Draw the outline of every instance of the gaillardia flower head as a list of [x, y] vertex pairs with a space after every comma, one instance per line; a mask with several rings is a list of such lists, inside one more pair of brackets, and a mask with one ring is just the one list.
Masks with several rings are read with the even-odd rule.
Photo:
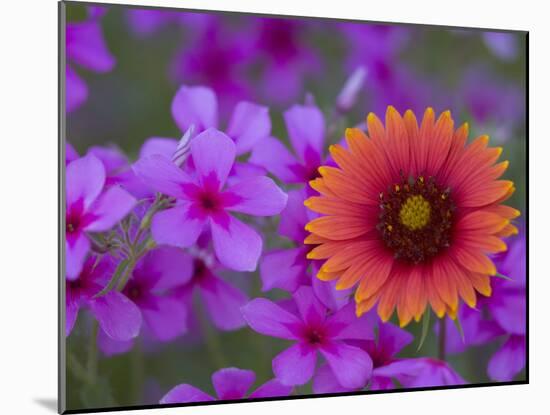
[[502, 237], [517, 233], [517, 229], [509, 222], [520, 213], [511, 207], [500, 205], [515, 191], [513, 182], [499, 179], [508, 167], [508, 161], [496, 163], [503, 149], [488, 147], [488, 136], [480, 136], [467, 145], [468, 127], [466, 123], [456, 130], [449, 111], [442, 113], [436, 121], [433, 109], [428, 108], [419, 127], [413, 111], [408, 110], [403, 117], [392, 107], [388, 107], [385, 126], [372, 112], [367, 118], [368, 136], [360, 130], [352, 128], [346, 131], [347, 149], [339, 145], [331, 146], [330, 152], [338, 167], [320, 167], [321, 177], [309, 182], [321, 195], [307, 199], [305, 205], [323, 215], [307, 223], [306, 228], [310, 233], [305, 243], [317, 245], [308, 255], [311, 259], [324, 260], [317, 277], [324, 280], [338, 280], [337, 289], [346, 289], [358, 285], [355, 294], [358, 316], [378, 305], [378, 314], [386, 322], [396, 309], [402, 327], [414, 319], [418, 322], [429, 304], [437, 315], [455, 317], [460, 298], [472, 308], [476, 303], [476, 291], [485, 296], [491, 295], [490, 277], [498, 272], [488, 254], [507, 250]]

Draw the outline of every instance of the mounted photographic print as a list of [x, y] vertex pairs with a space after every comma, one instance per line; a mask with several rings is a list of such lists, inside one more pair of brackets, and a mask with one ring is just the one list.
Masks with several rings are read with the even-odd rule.
[[430, 389], [527, 383], [527, 232], [527, 32], [144, 7], [66, 1], [59, 3], [60, 17], [60, 413], [359, 394]]

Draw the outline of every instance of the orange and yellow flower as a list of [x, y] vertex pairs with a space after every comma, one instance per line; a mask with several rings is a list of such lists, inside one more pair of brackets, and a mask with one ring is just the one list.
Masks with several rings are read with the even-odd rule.
[[510, 222], [520, 214], [517, 210], [501, 204], [515, 191], [513, 182], [499, 179], [508, 168], [508, 161], [497, 162], [503, 149], [488, 146], [488, 136], [481, 136], [467, 144], [468, 125], [464, 124], [456, 130], [449, 111], [443, 113], [436, 119], [433, 109], [427, 108], [420, 126], [410, 109], [402, 117], [392, 106], [386, 112], [385, 126], [372, 112], [367, 118], [368, 135], [356, 128], [346, 129], [347, 149], [340, 145], [331, 146], [330, 152], [338, 167], [319, 167], [320, 177], [309, 183], [320, 195], [306, 199], [306, 206], [322, 215], [306, 224], [306, 230], [310, 232], [305, 242], [314, 245], [307, 258], [324, 261], [317, 275], [322, 280], [337, 280], [337, 289], [356, 287], [355, 296], [357, 314], [361, 315], [377, 304], [377, 311], [382, 320], [387, 321], [396, 309], [400, 323], [403, 327], [413, 319], [419, 321], [429, 304], [439, 318], [448, 315], [455, 319], [460, 299], [471, 307], [475, 307], [477, 294], [491, 296], [490, 277], [498, 272], [488, 255], [508, 249], [502, 238], [517, 233], [517, 228]]

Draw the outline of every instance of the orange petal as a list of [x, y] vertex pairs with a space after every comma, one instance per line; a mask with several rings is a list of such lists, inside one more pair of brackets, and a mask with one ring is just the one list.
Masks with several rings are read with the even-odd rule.
[[392, 106], [388, 106], [386, 113], [387, 156], [393, 168], [394, 173], [398, 174], [402, 171], [410, 172], [410, 163], [411, 159], [410, 154], [410, 148], [409, 137], [403, 119], [396, 109]]
[[475, 250], [468, 250], [455, 245], [450, 253], [458, 264], [473, 272], [491, 275], [496, 275], [496, 268], [493, 262], [485, 255], [479, 251]]
[[334, 167], [323, 166], [318, 169], [324, 180], [324, 183], [328, 188], [336, 197], [352, 202], [366, 204], [378, 203], [377, 198], [377, 194], [373, 197], [369, 194], [368, 189], [357, 180], [340, 169]]
[[318, 260], [323, 259], [328, 259], [341, 249], [344, 249], [348, 246], [356, 243], [356, 240], [336, 241], [331, 241], [329, 240], [313, 248], [307, 255], [307, 259], [314, 259]]
[[367, 117], [367, 127], [369, 136], [374, 140], [384, 140], [386, 135], [383, 124], [380, 120], [375, 114], [371, 112]]
[[509, 223], [508, 219], [494, 213], [488, 212], [484, 210], [476, 210], [460, 218], [457, 224], [459, 230], [458, 233], [465, 231], [474, 231], [474, 233], [489, 234], [493, 234], [500, 231]]
[[321, 270], [319, 270], [316, 277], [322, 281], [332, 281], [338, 278], [342, 274], [338, 272], [328, 272]]
[[449, 276], [453, 277], [455, 281], [458, 292], [460, 296], [469, 306], [473, 308], [475, 307], [477, 298], [471, 281], [468, 277], [469, 272], [465, 269], [459, 266], [452, 261], [448, 261], [447, 264], [450, 273]]
[[304, 244], [310, 244], [315, 245], [324, 243], [328, 241], [330, 241], [329, 240], [318, 235], [312, 234], [311, 234], [307, 236], [304, 241]]
[[503, 252], [507, 250], [507, 245], [498, 237], [490, 235], [483, 235], [467, 233], [461, 233], [460, 238], [460, 243], [464, 245], [466, 249], [470, 249], [479, 250], [485, 253], [494, 253]]
[[422, 266], [415, 266], [408, 278], [406, 291], [408, 295], [408, 305], [410, 313], [414, 316], [415, 320], [419, 321], [425, 310], [427, 301], [426, 290], [424, 279], [426, 278], [424, 270]]
[[[304, 201], [304, 205], [310, 209], [316, 212], [328, 215], [355, 216], [362, 216], [366, 214], [370, 214], [368, 206], [347, 201], [337, 198], [321, 196], [322, 197], [311, 197]], [[379, 209], [376, 205], [376, 212], [371, 212], [376, 215]], [[372, 210], [371, 206], [370, 210]]]
[[389, 278], [387, 282], [381, 291], [381, 295], [377, 310], [378, 314], [382, 320], [382, 321], [386, 322], [390, 319], [397, 304], [397, 300], [400, 293], [399, 286], [396, 282], [396, 278], [397, 279], [393, 273]]
[[499, 232], [494, 235], [501, 238], [508, 237], [513, 235], [517, 235], [519, 232], [516, 226], [509, 224]]
[[493, 205], [483, 208], [483, 210], [494, 213], [503, 217], [510, 220], [514, 219], [520, 216], [521, 212], [518, 210], [508, 206], [504, 205]]
[[450, 258], [436, 258], [432, 264], [432, 279], [439, 296], [450, 308], [455, 309], [458, 307], [458, 294], [455, 280], [452, 274], [452, 269], [450, 266]]
[[369, 270], [362, 279], [355, 293], [355, 301], [358, 303], [371, 297], [385, 284], [391, 272], [394, 261], [393, 257], [389, 254], [381, 251], [378, 255], [372, 258], [369, 264], [370, 268]]
[[468, 276], [472, 284], [476, 291], [483, 295], [487, 297], [491, 296], [492, 291], [490, 282], [490, 278], [488, 275], [476, 273], [469, 273]]
[[[386, 255], [380, 253], [380, 249], [375, 248], [373, 249], [365, 250], [347, 270], [342, 275], [335, 288], [340, 290], [349, 288], [355, 285], [359, 280], [369, 282], [369, 292], [363, 291], [363, 296], [356, 295], [356, 300], [358, 297], [360, 301], [371, 295], [382, 285], [389, 274], [393, 261], [388, 259]], [[379, 242], [372, 241], [377, 245]]]
[[321, 178], [317, 178], [315, 179], [310, 181], [309, 184], [312, 189], [323, 195], [335, 197], [336, 196], [333, 191], [329, 189], [326, 185], [325, 181]]
[[446, 160], [450, 150], [453, 137], [454, 127], [454, 122], [449, 111], [444, 111], [439, 117], [433, 129], [432, 136], [429, 140], [427, 164], [425, 169], [426, 173], [434, 175], [438, 173], [440, 168]]
[[459, 203], [463, 207], [478, 207], [488, 205], [494, 203], [499, 200], [508, 195], [514, 186], [513, 181], [503, 180], [499, 180], [488, 183], [485, 187], [470, 191], [465, 192], [464, 197]]
[[371, 310], [372, 308], [376, 303], [379, 299], [379, 295], [375, 295], [367, 299], [362, 301], [356, 305], [356, 313], [357, 317], [359, 317], [365, 313]]
[[408, 304], [408, 300], [409, 294], [406, 289], [406, 286], [401, 285], [400, 289], [400, 293], [397, 300], [397, 313], [400, 327], [402, 328], [409, 324], [413, 317], [413, 313], [411, 312]]
[[437, 290], [433, 276], [430, 273], [425, 281], [426, 282], [428, 299], [433, 310], [436, 315], [441, 318], [445, 315], [446, 309], [445, 304], [439, 295]]
[[469, 125], [465, 123], [455, 131], [452, 140], [451, 146], [449, 150], [448, 158], [444, 165], [441, 168], [439, 175], [442, 182], [446, 183], [449, 175], [453, 170], [464, 149], [468, 137], [469, 131]]
[[321, 267], [324, 271], [333, 272], [343, 270], [349, 267], [363, 258], [369, 258], [378, 251], [378, 241], [360, 241], [353, 243], [344, 245], [329, 259]]
[[357, 217], [343, 216], [322, 216], [311, 221], [306, 225], [305, 229], [322, 237], [332, 240], [344, 240], [356, 238], [364, 234], [373, 229], [374, 224], [368, 222], [366, 217], [361, 218]]

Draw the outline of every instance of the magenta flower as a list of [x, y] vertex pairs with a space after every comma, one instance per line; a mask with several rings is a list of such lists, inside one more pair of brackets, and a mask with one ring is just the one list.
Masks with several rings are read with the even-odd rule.
[[262, 67], [260, 83], [261, 92], [266, 100], [281, 105], [287, 105], [300, 96], [304, 89], [304, 81], [317, 76], [321, 73], [322, 63], [319, 54], [307, 40], [308, 32], [311, 26], [308, 22], [299, 22], [291, 19], [258, 17], [249, 32], [257, 35], [252, 46]]
[[186, 284], [192, 278], [192, 259], [184, 252], [178, 248], [172, 247], [160, 247], [147, 253], [137, 264], [129, 280], [122, 292], [139, 307], [145, 324], [144, 329], [151, 333], [159, 341], [169, 341], [185, 333], [187, 329], [187, 312], [186, 305], [175, 295], [174, 290]]
[[104, 256], [99, 259], [91, 255], [84, 264], [81, 271], [75, 278], [66, 280], [66, 336], [70, 334], [76, 321], [80, 308], [87, 307], [98, 322], [103, 332], [113, 340], [126, 341], [136, 337], [139, 333], [142, 321], [140, 312], [136, 305], [123, 294], [115, 290], [97, 298], [93, 297], [100, 292], [108, 282], [114, 271], [115, 267], [113, 259], [108, 256]]
[[283, 114], [290, 141], [294, 154], [290, 152], [280, 140], [270, 137], [263, 139], [259, 145], [255, 146], [249, 161], [264, 168], [286, 184], [305, 184], [319, 176], [318, 169], [324, 162], [325, 128], [325, 119], [320, 109], [315, 106], [294, 105]]
[[196, 256], [193, 261], [193, 268], [192, 277], [189, 283], [177, 290], [177, 294], [185, 304], [192, 304], [193, 294], [197, 293], [205, 306], [208, 315], [218, 329], [226, 331], [238, 329], [244, 326], [245, 322], [239, 309], [248, 302], [248, 297], [239, 289], [218, 276], [218, 272], [222, 269], [216, 261]]
[[330, 310], [336, 310], [347, 304], [351, 290], [335, 290], [336, 281], [323, 281], [312, 276], [318, 271], [318, 261], [308, 259], [307, 254], [312, 249], [312, 245], [305, 245], [303, 242], [306, 236], [305, 226], [309, 220], [307, 210], [303, 203], [307, 197], [305, 189], [288, 191], [287, 207], [281, 212], [278, 233], [293, 241], [296, 247], [285, 249], [278, 249], [267, 252], [262, 258], [260, 264], [260, 274], [262, 281], [262, 291], [268, 291], [277, 288], [293, 293], [297, 288], [303, 285], [311, 285], [318, 299]]
[[[191, 126], [195, 126], [195, 130], [198, 134], [209, 128], [219, 128], [219, 118], [218, 99], [215, 92], [210, 88], [201, 86], [189, 87], [184, 85], [180, 87], [173, 100], [171, 109], [173, 118], [182, 132], [187, 131]], [[257, 143], [261, 142], [271, 134], [271, 122], [268, 108], [246, 101], [240, 101], [235, 107], [225, 132], [236, 144], [236, 155], [242, 155], [250, 151]]]
[[197, 37], [179, 52], [172, 63], [171, 73], [173, 78], [180, 82], [207, 85], [213, 89], [220, 98], [221, 102], [221, 113], [225, 114], [239, 101], [249, 99], [253, 94], [249, 80], [250, 76], [247, 72], [252, 52], [247, 47], [249, 33], [239, 33], [222, 21], [216, 24], [210, 25]]
[[308, 284], [311, 279], [307, 274], [308, 269], [311, 261], [305, 258], [310, 248], [302, 243], [307, 235], [304, 227], [308, 220], [305, 206], [303, 205], [305, 192], [298, 190], [292, 190], [288, 192], [288, 201], [286, 207], [281, 213], [278, 232], [292, 241], [298, 246], [288, 249], [279, 249], [268, 252], [263, 257], [260, 264], [260, 274], [262, 281], [262, 291], [268, 291], [274, 288], [278, 288], [290, 292], [295, 291], [299, 286]]
[[[390, 323], [381, 323], [378, 327], [378, 335], [376, 340], [360, 341], [355, 341], [353, 344], [366, 351], [372, 359], [373, 365], [372, 375], [368, 384], [369, 390], [384, 390], [396, 388], [392, 379], [399, 379], [411, 372], [411, 366], [414, 370], [416, 365], [415, 359], [400, 359], [395, 356], [407, 345], [412, 342], [413, 336], [406, 331]], [[328, 393], [349, 392], [355, 390], [341, 386], [329, 365], [323, 365], [317, 372], [313, 384], [313, 389], [315, 393]], [[367, 386], [365, 383], [361, 388]]]
[[[176, 386], [167, 393], [158, 403], [162, 404], [201, 402], [219, 400], [229, 400], [246, 399], [248, 391], [255, 381], [255, 373], [250, 370], [246, 370], [235, 368], [225, 368], [219, 370], [212, 375], [212, 382], [217, 398], [212, 396], [193, 386], [188, 384], [181, 384]], [[282, 384], [276, 379], [272, 379], [259, 387], [247, 396], [250, 398], [258, 398], [288, 396], [293, 388]]]
[[372, 372], [372, 360], [365, 351], [346, 342], [352, 340], [370, 340], [374, 338], [373, 327], [367, 316], [356, 318], [353, 303], [332, 314], [327, 316], [327, 310], [315, 296], [311, 287], [301, 287], [292, 296], [298, 312], [292, 312], [269, 300], [261, 298], [255, 299], [242, 308], [243, 315], [249, 326], [258, 333], [270, 336], [294, 341], [296, 343], [275, 357], [272, 366], [277, 379], [286, 385], [301, 385], [307, 383], [314, 375], [317, 359], [317, 352], [321, 353], [337, 377], [339, 383], [348, 388], [358, 388], [365, 384]]
[[405, 359], [393, 365], [393, 371], [397, 370], [401, 372], [399, 379], [400, 383], [406, 388], [418, 388], [453, 385], [461, 385], [466, 384], [466, 381], [451, 367], [449, 363], [433, 358], [417, 358], [415, 359]]
[[153, 189], [177, 199], [176, 207], [155, 214], [152, 223], [152, 234], [157, 243], [183, 247], [188, 247], [194, 244], [205, 229], [210, 229], [217, 258], [226, 267], [239, 271], [254, 271], [262, 249], [262, 239], [254, 230], [228, 213], [232, 211], [257, 216], [269, 216], [279, 214], [286, 205], [287, 197], [270, 178], [260, 176], [244, 180], [223, 190], [226, 181], [235, 159], [236, 145], [231, 139], [221, 132], [214, 129], [208, 129], [196, 137], [191, 144], [191, 155], [196, 171], [196, 177], [192, 177], [177, 167], [168, 159], [160, 155], [149, 156], [139, 160], [134, 166], [134, 170], [144, 183]]
[[76, 109], [85, 102], [88, 96], [88, 89], [85, 82], [71, 66], [75, 64], [85, 69], [98, 73], [103, 73], [111, 71], [115, 64], [116, 60], [108, 49], [103, 36], [100, 20], [102, 13], [97, 13], [95, 8], [91, 8], [88, 12], [89, 16], [87, 20], [79, 22], [68, 23], [66, 27], [66, 58], [68, 63], [66, 67], [66, 111], [70, 112]]
[[[199, 133], [209, 128], [218, 128], [219, 124], [218, 103], [218, 98], [212, 89], [201, 86], [191, 87], [181, 86], [172, 102], [172, 112], [173, 118], [180, 129], [188, 135], [193, 128], [194, 133]], [[235, 106], [225, 132], [236, 143], [236, 155], [240, 156], [250, 151], [257, 143], [261, 142], [269, 136], [271, 129], [271, 122], [268, 108], [250, 102], [242, 101]], [[145, 141], [140, 151], [140, 158], [156, 154], [160, 154], [171, 159], [178, 145], [178, 140], [174, 138], [160, 137], [151, 137]], [[237, 179], [265, 175], [265, 170], [253, 164], [235, 161], [229, 175], [228, 181], [230, 185]], [[192, 173], [194, 166], [191, 159], [185, 166], [185, 170]]]
[[152, 35], [166, 26], [170, 24], [178, 24], [183, 27], [190, 29], [191, 34], [199, 33], [211, 24], [217, 21], [217, 17], [213, 15], [205, 13], [198, 13], [149, 9], [142, 9], [137, 8], [127, 10], [126, 16], [129, 25], [132, 31], [136, 36], [143, 37]]
[[479, 123], [498, 125], [499, 130], [496, 138], [502, 141], [509, 139], [511, 129], [515, 127], [525, 119], [525, 108], [521, 89], [496, 75], [488, 68], [483, 66], [472, 66], [464, 72], [463, 78], [457, 92], [457, 103], [463, 106], [475, 119]]
[[490, 297], [480, 299], [476, 310], [472, 310], [467, 307], [462, 307], [459, 311], [459, 317], [464, 334], [464, 341], [452, 322], [448, 321], [446, 333], [447, 339], [447, 352], [452, 353], [461, 353], [470, 347], [498, 340], [502, 341], [501, 345], [491, 358], [488, 365], [488, 373], [491, 379], [498, 381], [511, 381], [524, 369], [526, 360], [526, 253], [526, 245], [525, 234], [521, 233], [520, 237], [516, 237], [510, 242], [508, 251], [497, 255], [493, 258], [499, 272], [513, 280], [494, 279], [492, 283], [492, 293]]
[[511, 62], [517, 59], [519, 55], [520, 49], [517, 35], [512, 33], [494, 32], [483, 32], [482, 35], [484, 42], [494, 55], [504, 61]]
[[491, 358], [488, 365], [488, 373], [491, 378], [498, 381], [510, 381], [525, 368], [526, 360], [526, 333], [527, 329], [526, 318], [527, 307], [526, 300], [526, 244], [525, 233], [522, 232], [520, 237], [516, 237], [511, 243], [507, 252], [499, 255], [495, 260], [499, 272], [510, 277], [514, 281], [498, 280], [493, 285], [493, 295], [487, 299], [487, 307], [496, 324], [506, 335], [504, 342]]
[[105, 190], [106, 175], [104, 166], [99, 159], [91, 154], [70, 162], [66, 170], [66, 273], [68, 279], [75, 279], [81, 271], [83, 262], [90, 248], [91, 244], [86, 234], [88, 232], [100, 232], [107, 231], [128, 214], [137, 202], [131, 195], [118, 186], [112, 186]]
[[79, 155], [72, 145], [67, 141], [66, 140], [65, 149], [65, 153], [66, 151], [65, 158], [65, 165], [67, 165], [71, 162], [79, 158]]
[[119, 148], [114, 146], [94, 146], [88, 149], [87, 154], [91, 154], [98, 158], [104, 165], [106, 175], [105, 188], [115, 185], [119, 185], [137, 198], [144, 198], [148, 195], [147, 189], [143, 184], [141, 180], [136, 177], [126, 156]]

